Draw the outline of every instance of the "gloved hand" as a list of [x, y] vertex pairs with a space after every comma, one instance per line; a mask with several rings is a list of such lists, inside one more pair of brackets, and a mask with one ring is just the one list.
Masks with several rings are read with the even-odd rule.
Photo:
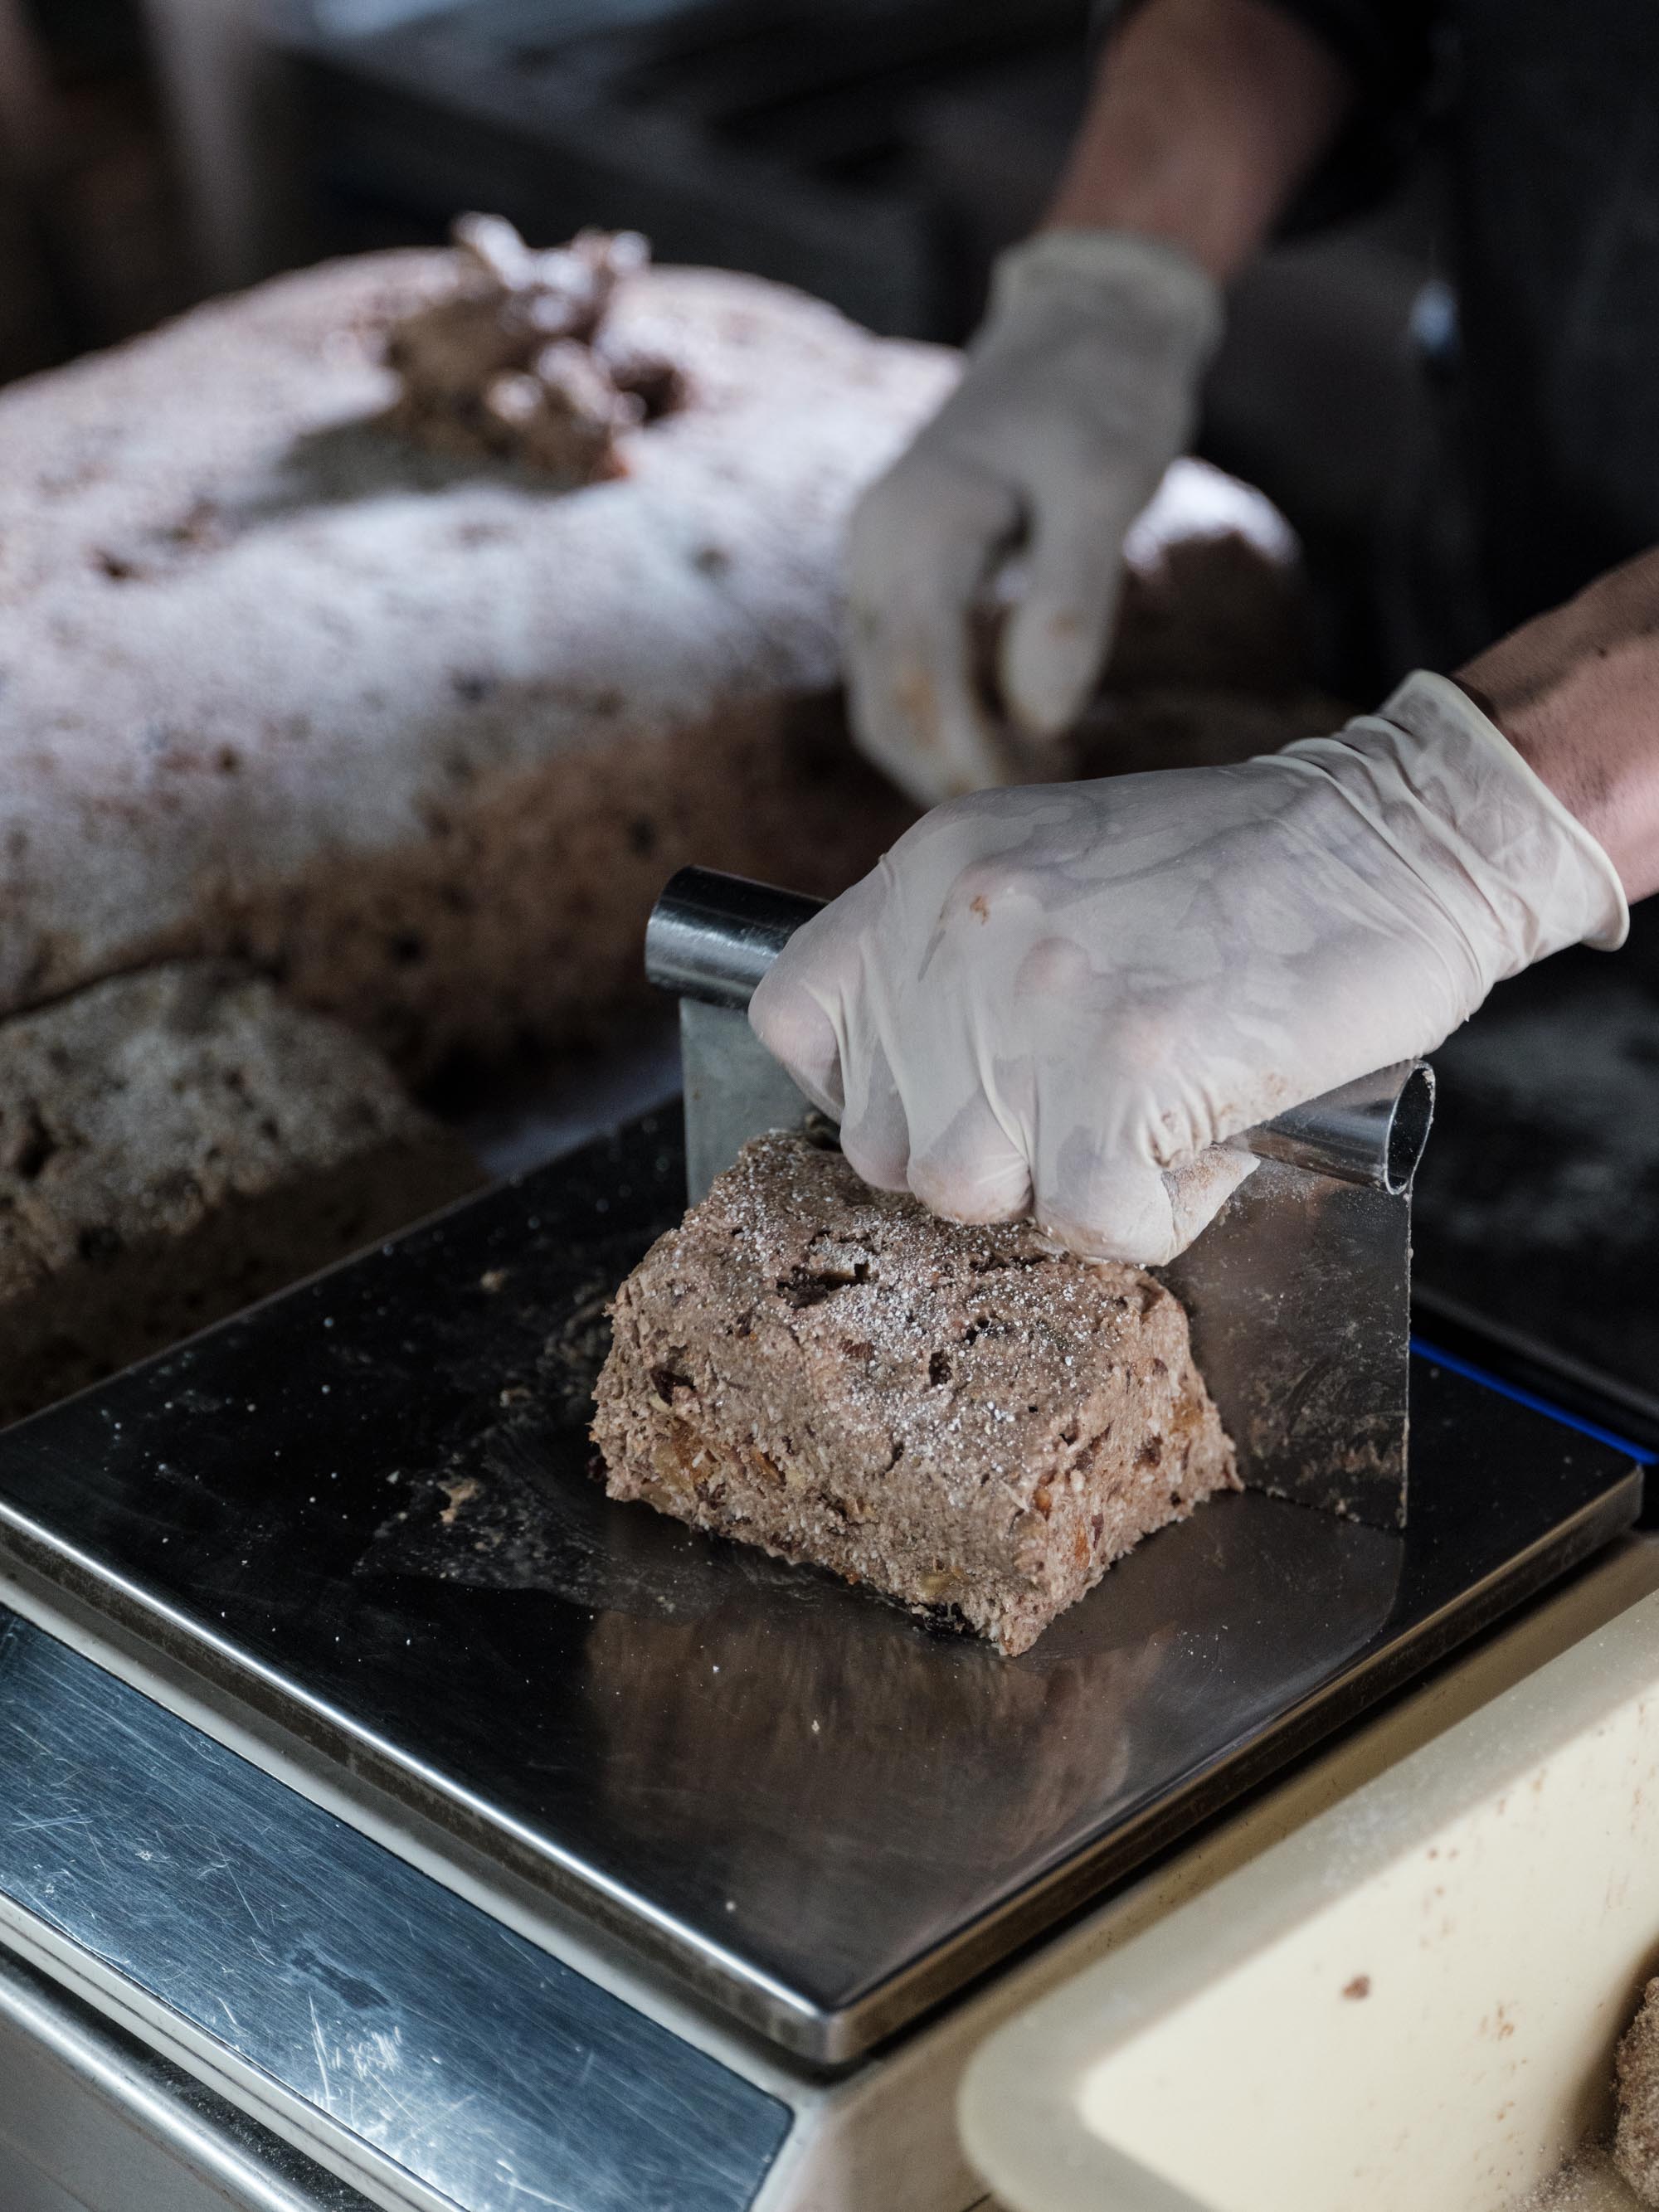
[[999, 675], [1003, 701], [1020, 733], [1040, 740], [1065, 732], [1085, 706], [1111, 640], [1125, 533], [1191, 434], [1198, 383], [1221, 332], [1220, 295], [1211, 277], [1176, 249], [1120, 233], [1060, 229], [1041, 234], [999, 259], [988, 319], [970, 347], [962, 383], [896, 465], [866, 492], [853, 515], [848, 540], [848, 672], [854, 728], [863, 750], [924, 805], [1011, 780], [1009, 752], [979, 699], [974, 672], [972, 615], [997, 567], [1017, 548], [1029, 562], [1022, 594], [1003, 631]]
[[1223, 1140], [1309, 1097], [1436, 1046], [1479, 1005], [1495, 982], [1575, 940], [1616, 946], [1628, 926], [1620, 881], [1605, 853], [1464, 693], [1443, 677], [1415, 674], [1374, 715], [1243, 764], [988, 793], [940, 807], [906, 834], [874, 872], [799, 933], [756, 993], [750, 1015], [759, 1036], [841, 1127], [847, 1158], [876, 1187], [911, 1191], [941, 1214], [975, 1223], [1033, 1214], [1058, 1243], [1085, 1255], [1158, 1265], [1191, 1243], [1252, 1164]]

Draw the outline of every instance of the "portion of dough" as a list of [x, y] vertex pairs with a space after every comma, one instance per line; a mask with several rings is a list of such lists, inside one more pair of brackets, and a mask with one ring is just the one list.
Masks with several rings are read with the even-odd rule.
[[660, 1239], [619, 1291], [594, 1429], [614, 1498], [642, 1499], [681, 1519], [868, 1583], [920, 1613], [978, 1631], [1009, 1656], [1022, 1652], [1125, 1551], [1217, 1490], [1237, 1487], [1232, 1450], [1191, 1358], [1186, 1316], [1175, 1298], [1143, 1271], [1050, 1255], [1027, 1225], [964, 1228], [934, 1218], [911, 1199], [870, 1190], [841, 1157], [797, 1135], [777, 1133], [752, 1142], [678, 1228]]
[[334, 1261], [477, 1187], [483, 1178], [465, 1145], [409, 1103], [383, 1060], [332, 1022], [283, 1004], [269, 983], [210, 963], [179, 963], [95, 985], [45, 1010], [0, 1023], [0, 1424], [64, 1396]]
[[1648, 1983], [1641, 2008], [1621, 2042], [1617, 2054], [1618, 2118], [1613, 2162], [1643, 2204], [1659, 2208], [1659, 1977]]

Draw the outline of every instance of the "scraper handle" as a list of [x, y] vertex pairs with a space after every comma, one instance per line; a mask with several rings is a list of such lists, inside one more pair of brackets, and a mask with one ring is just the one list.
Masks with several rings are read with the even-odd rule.
[[[678, 995], [734, 1009], [745, 1009], [755, 988], [795, 931], [821, 908], [821, 901], [737, 877], [693, 866], [678, 872], [665, 888], [647, 925], [646, 969], [650, 981]], [[1419, 1060], [1398, 1063], [1309, 1101], [1228, 1140], [1233, 1147], [1398, 1195], [1408, 1189], [1425, 1146], [1433, 1113], [1433, 1071]]]
[[674, 873], [660, 895], [647, 925], [646, 970], [650, 982], [682, 998], [745, 1010], [753, 992], [795, 932], [823, 908], [823, 902], [739, 877], [690, 866]]

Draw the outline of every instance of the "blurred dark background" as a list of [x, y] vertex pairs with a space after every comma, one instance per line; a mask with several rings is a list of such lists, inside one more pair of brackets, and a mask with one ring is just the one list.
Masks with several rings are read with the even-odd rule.
[[[589, 222], [645, 229], [661, 257], [730, 264], [804, 286], [881, 331], [958, 341], [974, 326], [995, 251], [1030, 228], [1055, 175], [1088, 82], [1088, 0], [0, 0], [0, 380], [135, 333], [198, 298], [330, 253], [442, 239], [451, 215], [470, 205], [502, 211], [540, 243]], [[1431, 161], [1382, 211], [1275, 250], [1238, 290], [1227, 346], [1212, 381], [1202, 450], [1270, 492], [1303, 536], [1318, 595], [1318, 676], [1338, 693], [1363, 697], [1387, 678], [1393, 656], [1375, 584], [1425, 447], [1423, 339], [1445, 315], [1436, 270], [1436, 193]]]

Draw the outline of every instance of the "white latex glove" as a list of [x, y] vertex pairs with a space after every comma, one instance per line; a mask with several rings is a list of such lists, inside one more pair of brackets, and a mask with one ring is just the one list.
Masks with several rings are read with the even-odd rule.
[[894, 467], [866, 492], [852, 516], [848, 542], [848, 676], [854, 733], [866, 754], [923, 805], [1011, 780], [1010, 756], [975, 684], [973, 614], [995, 571], [1017, 548], [1026, 562], [1023, 591], [1003, 630], [999, 676], [1003, 701], [1020, 732], [1039, 740], [1064, 732], [1085, 705], [1111, 641], [1126, 532], [1191, 435], [1199, 381], [1221, 332], [1221, 297], [1212, 280], [1183, 253], [1147, 240], [1108, 231], [1048, 231], [1003, 255], [995, 268], [988, 318], [971, 345], [960, 386]]
[[1470, 700], [1445, 678], [1417, 673], [1374, 715], [1245, 764], [991, 792], [942, 806], [905, 835], [875, 871], [799, 932], [754, 996], [756, 1031], [816, 1102], [840, 1120], [846, 1156], [878, 1188], [910, 1190], [941, 1214], [972, 1223], [1033, 1215], [1058, 1242], [1084, 1255], [1155, 1265], [1172, 1258], [1203, 1228], [1253, 1163], [1223, 1140], [1311, 1096], [1438, 1045], [1504, 977], [1577, 940], [1616, 946], [1628, 927], [1624, 894], [1608, 857]]

